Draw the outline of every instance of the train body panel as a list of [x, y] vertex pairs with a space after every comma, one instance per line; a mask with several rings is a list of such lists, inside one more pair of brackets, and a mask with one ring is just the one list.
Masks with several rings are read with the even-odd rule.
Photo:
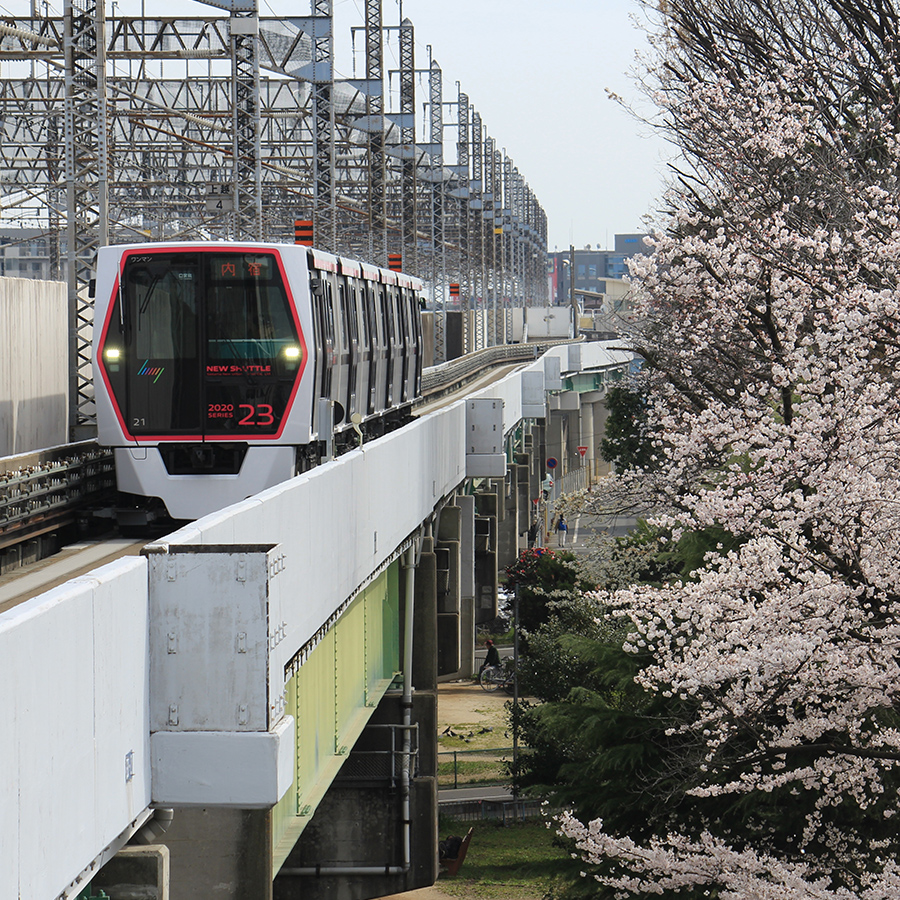
[[235, 503], [292, 477], [295, 473], [295, 452], [292, 446], [277, 445], [271, 447], [249, 446], [238, 474], [171, 474], [163, 461], [163, 456], [152, 448], [115, 448], [114, 452], [119, 490], [136, 496], [158, 497], [164, 501], [169, 515], [175, 519], [194, 519]]
[[[193, 518], [276, 484], [317, 460], [321, 443], [328, 434], [351, 434], [353, 413], [376, 435], [409, 413], [421, 378], [421, 331], [418, 324], [417, 280], [298, 245], [216, 242], [112, 245], [99, 250], [96, 285], [94, 363], [99, 442], [115, 449], [120, 491], [163, 501], [173, 518]], [[320, 421], [320, 399], [327, 402], [337, 423]]]

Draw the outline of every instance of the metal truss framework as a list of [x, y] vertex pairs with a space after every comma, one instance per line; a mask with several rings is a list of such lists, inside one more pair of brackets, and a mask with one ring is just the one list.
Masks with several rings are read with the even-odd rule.
[[[0, 222], [4, 228], [41, 228], [47, 254], [68, 281], [73, 362], [73, 437], [93, 421], [90, 373], [91, 302], [87, 295], [97, 248], [108, 241], [227, 238], [292, 241], [295, 218], [313, 219], [316, 246], [386, 266], [388, 253], [402, 252], [404, 270], [425, 280], [435, 305], [442, 358], [448, 284], [460, 283], [460, 309], [492, 309], [487, 344], [506, 339], [506, 307], [546, 303], [546, 216], [532, 190], [486, 129], [463, 91], [451, 104], [443, 104], [440, 66], [428, 68], [427, 142], [417, 143], [413, 23], [382, 24], [382, 0], [365, 0], [366, 79], [335, 81], [332, 0], [312, 0], [310, 17], [258, 17], [256, 0], [208, 0], [225, 12], [193, 17], [129, 17], [108, 15], [101, 0], [66, 0], [63, 17], [27, 15], [0, 17], [0, 195]], [[386, 109], [384, 42], [394, 33], [400, 57], [398, 108]], [[456, 128], [455, 164], [445, 160], [444, 126]], [[464, 333], [464, 348], [471, 351], [484, 345], [484, 335]], [[445, 120], [444, 106], [456, 106], [456, 115]]]

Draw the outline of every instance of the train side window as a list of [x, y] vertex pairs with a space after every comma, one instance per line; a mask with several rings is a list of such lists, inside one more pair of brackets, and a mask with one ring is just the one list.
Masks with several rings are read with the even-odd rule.
[[398, 305], [400, 309], [401, 329], [402, 340], [405, 347], [408, 347], [411, 337], [410, 325], [406, 300], [406, 291], [402, 288], [398, 288]]
[[391, 309], [387, 294], [387, 289], [383, 286], [378, 287], [381, 312], [381, 316], [383, 327], [384, 342], [389, 348], [393, 340], [393, 318], [391, 314]]
[[343, 278], [338, 282], [338, 288], [341, 328], [342, 332], [341, 339], [342, 346], [345, 346], [349, 341], [350, 330], [349, 327], [347, 303], [347, 287]]
[[318, 354], [321, 367], [321, 378], [319, 388], [319, 396], [328, 399], [331, 395], [332, 373], [332, 360], [331, 353], [334, 341], [334, 329], [331, 286], [326, 273], [322, 272], [318, 274], [322, 282], [322, 290], [314, 295], [315, 299], [314, 305], [315, 315], [320, 327], [320, 340], [316, 343], [319, 349]]
[[358, 343], [359, 339], [359, 333], [358, 310], [356, 290], [348, 278], [345, 288], [347, 300], [347, 315], [349, 327], [349, 337], [351, 342]]
[[412, 325], [411, 332], [417, 347], [421, 340], [421, 322], [419, 314], [419, 308], [417, 298], [414, 291], [410, 291], [408, 298], [408, 305], [410, 318]]
[[392, 320], [394, 332], [394, 339], [398, 346], [402, 348], [403, 340], [403, 325], [401, 315], [401, 304], [399, 303], [398, 290], [395, 286], [390, 289], [392, 313]]
[[369, 323], [370, 344], [372, 345], [373, 350], [379, 339], [376, 318], [376, 313], [375, 290], [373, 285], [367, 283], [364, 288], [364, 311]]
[[326, 340], [335, 341], [335, 329], [332, 285], [329, 280], [325, 285], [325, 304], [324, 302], [326, 317], [325, 316], [326, 333]]

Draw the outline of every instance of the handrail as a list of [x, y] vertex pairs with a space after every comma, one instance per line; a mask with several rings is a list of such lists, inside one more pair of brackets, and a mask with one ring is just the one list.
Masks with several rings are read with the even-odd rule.
[[546, 341], [499, 345], [482, 349], [442, 364], [424, 370], [422, 380], [422, 395], [426, 397], [462, 383], [484, 369], [505, 363], [538, 358], [552, 347], [573, 342], [569, 339], [554, 341]]

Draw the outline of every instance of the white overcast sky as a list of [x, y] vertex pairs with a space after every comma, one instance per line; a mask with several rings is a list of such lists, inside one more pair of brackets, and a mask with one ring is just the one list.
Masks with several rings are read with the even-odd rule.
[[[640, 99], [629, 73], [635, 68], [635, 51], [645, 46], [645, 37], [630, 18], [641, 10], [630, 0], [402, 0], [402, 14], [415, 25], [416, 68], [428, 68], [428, 46], [441, 67], [445, 101], [457, 98], [457, 80], [500, 148], [504, 147], [548, 214], [550, 248], [612, 246], [613, 235], [644, 230], [643, 220], [662, 193], [668, 145], [606, 96], [607, 88], [629, 99]], [[362, 25], [363, 0], [335, 0], [336, 60], [339, 68], [351, 65], [346, 50], [350, 23]], [[399, 0], [383, 0], [384, 25], [399, 23]], [[427, 98], [427, 80], [417, 86], [417, 105]], [[363, 41], [357, 37], [357, 74], [361, 76]], [[384, 67], [397, 67], [389, 47]], [[444, 117], [456, 117], [455, 109], [449, 108]], [[445, 139], [455, 141], [455, 128]]]

